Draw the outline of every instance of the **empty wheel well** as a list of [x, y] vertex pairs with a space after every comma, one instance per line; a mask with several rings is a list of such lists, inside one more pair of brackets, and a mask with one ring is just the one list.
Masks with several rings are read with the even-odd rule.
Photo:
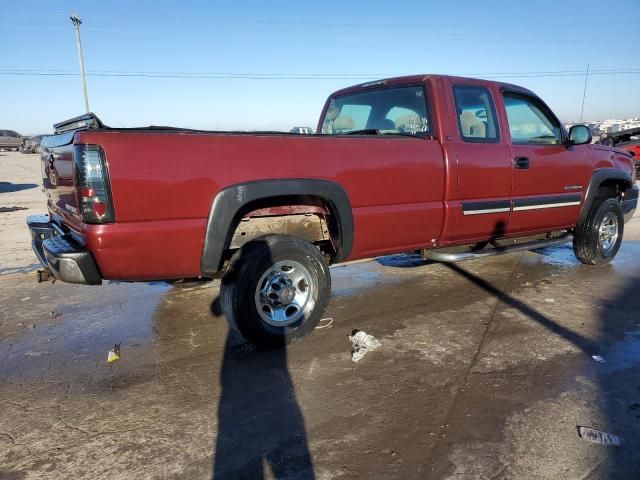
[[277, 234], [294, 236], [316, 244], [325, 255], [330, 259], [336, 254], [339, 243], [340, 226], [330, 204], [320, 197], [293, 195], [286, 195], [256, 200], [248, 203], [241, 208], [234, 217], [225, 248], [225, 259], [229, 259], [233, 252], [251, 240], [267, 234]]
[[606, 199], [607, 198], [620, 198], [622, 193], [627, 187], [626, 183], [620, 180], [614, 179], [604, 181], [600, 184], [596, 193], [596, 198]]
[[[313, 222], [317, 218], [325, 222], [328, 238], [322, 246], [332, 261], [341, 261], [349, 257], [353, 243], [354, 223], [350, 200], [344, 188], [333, 180], [306, 178], [258, 180], [233, 185], [223, 188], [213, 198], [205, 228], [201, 259], [201, 275], [212, 276], [219, 272], [228, 256], [232, 240], [239, 224], [245, 218], [285, 217], [284, 223], [292, 223], [288, 215], [311, 215]], [[307, 208], [299, 209], [300, 205]], [[272, 226], [273, 222], [266, 222]]]

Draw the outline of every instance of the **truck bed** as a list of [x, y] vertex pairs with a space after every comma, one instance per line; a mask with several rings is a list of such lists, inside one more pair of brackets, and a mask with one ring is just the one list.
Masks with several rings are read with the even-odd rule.
[[[362, 258], [404, 249], [421, 248], [439, 236], [442, 229], [445, 167], [441, 147], [435, 139], [398, 136], [357, 136], [300, 135], [281, 132], [220, 132], [165, 127], [109, 128], [101, 124], [84, 130], [65, 132], [65, 125], [60, 126], [59, 133], [45, 142], [48, 147], [42, 159], [68, 152], [70, 143], [100, 145], [106, 158], [117, 222], [107, 226], [82, 224], [69, 199], [72, 190], [53, 198], [49, 205], [51, 214], [65, 224], [93, 253], [104, 277], [126, 280], [198, 277], [206, 223], [215, 197], [220, 190], [239, 183], [284, 178], [315, 178], [335, 181], [344, 187], [349, 198], [357, 231], [350, 258]], [[59, 183], [73, 189], [70, 167], [69, 176]], [[77, 128], [78, 119], [68, 125]]]

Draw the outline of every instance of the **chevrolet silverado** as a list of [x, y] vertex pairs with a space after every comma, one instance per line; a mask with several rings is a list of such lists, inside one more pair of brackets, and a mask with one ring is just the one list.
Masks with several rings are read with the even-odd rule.
[[42, 174], [49, 213], [28, 218], [35, 252], [43, 267], [38, 278], [93, 285], [105, 280], [136, 281], [222, 278], [220, 304], [231, 325], [254, 344], [267, 347], [283, 345], [312, 331], [322, 316], [330, 298], [330, 264], [399, 252], [418, 251], [428, 260], [456, 261], [572, 241], [576, 257], [589, 266], [611, 262], [620, 247], [625, 224], [637, 206], [638, 189], [631, 155], [623, 150], [592, 144], [589, 128], [578, 124], [567, 131], [542, 99], [525, 88], [510, 84], [439, 75], [420, 75], [376, 81], [347, 88], [330, 95], [322, 111], [315, 134], [213, 132], [165, 127], [108, 128], [92, 113], [53, 126], [56, 133], [43, 139]]

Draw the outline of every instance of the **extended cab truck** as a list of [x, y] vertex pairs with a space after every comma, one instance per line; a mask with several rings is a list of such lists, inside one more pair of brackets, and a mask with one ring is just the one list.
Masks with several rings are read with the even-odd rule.
[[54, 126], [57, 133], [44, 139], [42, 161], [43, 182], [48, 199], [48, 215], [29, 217], [34, 250], [45, 269], [39, 275], [73, 283], [100, 284], [102, 279], [137, 281], [223, 277], [220, 296], [222, 308], [230, 322], [250, 341], [263, 346], [280, 345], [310, 332], [321, 317], [330, 297], [329, 264], [397, 252], [420, 251], [425, 258], [452, 261], [572, 241], [581, 262], [597, 266], [609, 262], [618, 252], [625, 224], [636, 208], [638, 192], [630, 153], [601, 145], [591, 145], [588, 127], [575, 126], [567, 133], [545, 103], [532, 92], [514, 85], [438, 75], [424, 75], [390, 79], [355, 86], [333, 93], [326, 102], [315, 135], [211, 132], [155, 127], [127, 129], [106, 128], [92, 113]]

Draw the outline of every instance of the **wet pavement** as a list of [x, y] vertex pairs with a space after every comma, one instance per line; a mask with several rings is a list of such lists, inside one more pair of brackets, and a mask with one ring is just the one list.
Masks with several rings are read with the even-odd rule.
[[[191, 289], [178, 289], [162, 284], [111, 283], [98, 287], [35, 283], [33, 276], [18, 272], [0, 276], [0, 479], [129, 478], [448, 478], [571, 479], [640, 478], [640, 217], [630, 221], [620, 253], [612, 265], [600, 268], [583, 266], [574, 258], [570, 245], [451, 265], [422, 262], [410, 254], [333, 267], [333, 297], [326, 315], [335, 321], [285, 350], [261, 353], [229, 331], [224, 318], [213, 313], [219, 283]], [[383, 345], [356, 364], [351, 361], [348, 335], [355, 327], [375, 335]], [[578, 437], [577, 426], [594, 428], [622, 437], [622, 446], [596, 445]], [[122, 359], [107, 365], [107, 351], [120, 342]]]

